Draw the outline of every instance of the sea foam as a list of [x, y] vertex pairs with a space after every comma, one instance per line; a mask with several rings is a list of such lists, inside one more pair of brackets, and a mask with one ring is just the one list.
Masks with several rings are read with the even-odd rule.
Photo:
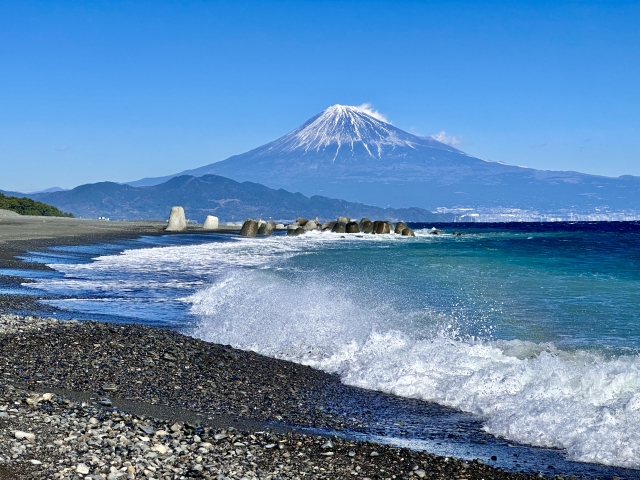
[[344, 383], [455, 407], [482, 417], [486, 431], [512, 440], [540, 446], [565, 448], [569, 459], [635, 468], [640, 467], [640, 359], [636, 356], [604, 356], [596, 350], [562, 350], [549, 343], [494, 339], [488, 330], [466, 328], [471, 320], [466, 317], [397, 301], [402, 294], [402, 285], [386, 285], [380, 276], [356, 278], [324, 271], [322, 266], [308, 270], [309, 265], [286, 260], [314, 254], [318, 249], [331, 249], [329, 255], [348, 263], [357, 242], [376, 243], [385, 248], [399, 242], [438, 242], [443, 241], [418, 230], [416, 239], [403, 239], [393, 235], [364, 237], [312, 234], [294, 238], [239, 239], [196, 245], [139, 249], [97, 258], [93, 263], [52, 265], [66, 276], [36, 284], [37, 288], [90, 298], [101, 298], [104, 291], [112, 298], [130, 299], [140, 290], [146, 298], [171, 298], [186, 303], [199, 322], [187, 332], [199, 338], [305, 364], [339, 375]]
[[[261, 271], [231, 272], [218, 282], [190, 297], [192, 312], [202, 320], [190, 334], [209, 341], [218, 342], [309, 365], [339, 375], [345, 384], [436, 402], [482, 416], [487, 432], [516, 441], [538, 446], [565, 448], [569, 459], [636, 468], [640, 466], [640, 392], [640, 360], [634, 356], [607, 359], [594, 352], [557, 350], [553, 345], [513, 340], [490, 340], [459, 336], [456, 324], [435, 315], [431, 322], [419, 321], [404, 312], [400, 313], [380, 299], [376, 303], [358, 298], [358, 291], [336, 281], [322, 278], [290, 279]], [[426, 312], [415, 312], [416, 316], [430, 315]]]

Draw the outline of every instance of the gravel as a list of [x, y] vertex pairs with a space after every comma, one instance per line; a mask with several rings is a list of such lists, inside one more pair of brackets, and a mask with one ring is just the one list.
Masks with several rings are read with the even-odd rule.
[[419, 478], [476, 479], [520, 479], [540, 477], [529, 474], [506, 472], [477, 461], [469, 462], [389, 446], [306, 434], [296, 427], [324, 425], [337, 429], [345, 428], [345, 419], [316, 408], [319, 390], [339, 379], [306, 367], [204, 342], [170, 331], [134, 325], [120, 325], [0, 315], [0, 478], [109, 479], [147, 478], [152, 479], [275, 479], [294, 478], [415, 479]]

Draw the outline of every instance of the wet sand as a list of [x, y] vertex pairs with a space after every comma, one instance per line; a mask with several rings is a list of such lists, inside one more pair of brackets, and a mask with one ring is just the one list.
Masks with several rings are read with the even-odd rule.
[[118, 238], [133, 238], [143, 235], [161, 235], [166, 224], [162, 222], [146, 221], [117, 222], [54, 217], [30, 216], [10, 216], [0, 215], [0, 268], [20, 268], [21, 262], [13, 257], [23, 252], [54, 245], [68, 245], [95, 242], [106, 241]]
[[[24, 268], [22, 262], [13, 258], [26, 250], [34, 250], [56, 245], [76, 245], [92, 243], [128, 238], [136, 238], [142, 235], [163, 235], [168, 233], [163, 231], [167, 222], [157, 220], [145, 221], [109, 221], [56, 217], [10, 215], [0, 215], [0, 268]], [[204, 231], [201, 226], [190, 225], [186, 232], [172, 233], [176, 234], [186, 233], [195, 234], [231, 233], [240, 231], [238, 226], [222, 226], [216, 231]]]
[[[39, 263], [26, 263], [17, 257], [29, 251], [40, 251], [52, 246], [79, 245], [115, 241], [119, 239], [136, 238], [144, 235], [153, 236], [187, 233], [191, 234], [236, 233], [240, 230], [237, 226], [222, 226], [216, 231], [204, 231], [201, 226], [190, 225], [186, 232], [174, 233], [165, 233], [166, 221], [106, 221], [71, 218], [15, 215], [0, 209], [0, 269], [49, 269], [46, 265]], [[41, 297], [30, 295], [9, 295], [0, 293], [0, 312], [25, 312], [36, 311], [53, 314], [57, 309], [37, 302]], [[30, 280], [18, 277], [4, 276], [0, 274], [0, 285], [15, 286]]]

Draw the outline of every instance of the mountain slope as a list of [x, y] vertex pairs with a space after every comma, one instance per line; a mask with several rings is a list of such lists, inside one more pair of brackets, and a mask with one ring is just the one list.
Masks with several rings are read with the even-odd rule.
[[198, 177], [185, 175], [173, 178], [162, 184], [149, 187], [136, 187], [108, 182], [82, 185], [71, 190], [27, 195], [31, 198], [49, 203], [78, 216], [94, 218], [104, 216], [114, 219], [166, 219], [173, 204], [183, 206], [188, 218], [202, 222], [207, 215], [216, 215], [223, 221], [244, 221], [247, 217], [281, 220], [292, 220], [301, 215], [309, 218], [334, 219], [341, 214], [357, 218], [365, 216], [381, 219], [413, 221], [436, 221], [451, 220], [450, 216], [438, 215], [418, 208], [404, 209], [385, 209], [318, 196], [309, 198], [299, 193], [291, 193], [284, 190], [276, 190], [257, 184], [248, 182], [240, 183], [224, 177], [213, 175]]
[[[416, 136], [375, 118], [355, 107], [334, 105], [279, 139], [240, 155], [182, 173], [197, 176], [208, 174], [222, 175], [240, 181], [258, 182], [271, 187], [299, 191], [307, 195], [318, 194], [382, 206], [417, 206], [430, 209], [441, 207], [510, 207], [548, 211], [562, 210], [591, 211], [597, 207], [606, 206], [617, 209], [640, 209], [640, 177], [627, 176], [614, 178], [583, 174], [577, 172], [545, 171], [481, 160], [429, 137]], [[145, 179], [130, 184], [135, 185], [154, 185], [173, 176]]]

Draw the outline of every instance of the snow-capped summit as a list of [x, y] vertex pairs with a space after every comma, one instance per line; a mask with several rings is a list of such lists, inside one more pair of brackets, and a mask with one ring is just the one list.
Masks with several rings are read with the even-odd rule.
[[[479, 159], [429, 137], [413, 135], [384, 121], [366, 108], [334, 104], [282, 137], [242, 154], [195, 169], [164, 177], [143, 179], [130, 184], [136, 186], [156, 185], [180, 174], [199, 176], [214, 174], [240, 181], [248, 181], [309, 195], [315, 194], [381, 206], [436, 208], [440, 206], [492, 206], [540, 209], [553, 202], [554, 208], [567, 208], [577, 211], [576, 207], [603, 205], [628, 205], [627, 199], [640, 195], [640, 181], [636, 178], [622, 181], [572, 172], [541, 171]], [[623, 198], [619, 194], [621, 189], [629, 194]]]
[[272, 150], [277, 149], [290, 152], [297, 150], [312, 151], [318, 152], [330, 148], [337, 156], [342, 148], [353, 151], [358, 144], [362, 145], [368, 154], [379, 158], [383, 153], [383, 147], [405, 146], [412, 148], [415, 143], [413, 137], [387, 123], [375, 118], [357, 107], [336, 104], [330, 107], [298, 128], [271, 144]]
[[[298, 178], [309, 175], [343, 176], [345, 168], [353, 173], [364, 168], [368, 171], [367, 176], [371, 176], [382, 165], [390, 166], [390, 159], [401, 160], [403, 164], [414, 163], [416, 158], [422, 159], [425, 154], [440, 156], [444, 153], [468, 157], [462, 152], [433, 138], [413, 135], [386, 122], [366, 108], [336, 104], [331, 106], [280, 138], [243, 154], [193, 170], [189, 170], [179, 173], [199, 176], [210, 174], [217, 174], [240, 180], [247, 180], [291, 188], [291, 176]], [[148, 186], [158, 184], [176, 175], [130, 182], [135, 186]], [[401, 170], [396, 169], [391, 175], [404, 175]], [[380, 172], [386, 180], [391, 172]], [[268, 177], [276, 177], [273, 182], [268, 182]]]
[[388, 151], [400, 147], [407, 147], [413, 149], [418, 145], [426, 143], [446, 149], [451, 148], [428, 137], [419, 137], [408, 133], [374, 117], [359, 107], [336, 104], [328, 108], [296, 129], [277, 140], [268, 144], [265, 153], [279, 152], [284, 153], [301, 152], [328, 153], [333, 154], [333, 161], [342, 153], [349, 157], [365, 151], [368, 156], [380, 158]]

